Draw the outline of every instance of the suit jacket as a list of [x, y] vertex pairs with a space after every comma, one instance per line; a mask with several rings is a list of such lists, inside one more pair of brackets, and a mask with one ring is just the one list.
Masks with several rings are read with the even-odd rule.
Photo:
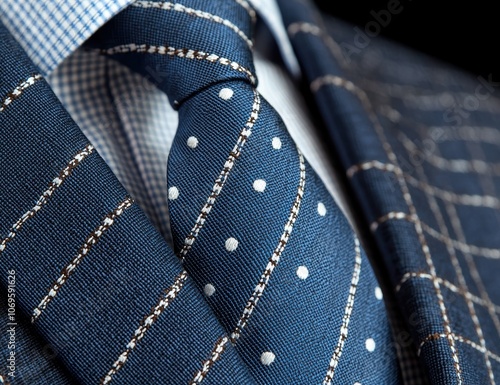
[[[90, 5], [79, 21], [85, 27], [80, 35], [59, 44], [48, 45], [44, 40], [73, 24], [61, 16], [40, 28], [49, 33], [23, 40], [23, 22], [3, 3], [4, 16], [0, 25], [0, 266], [2, 335], [0, 381], [13, 384], [145, 383], [158, 384], [196, 383], [196, 374], [209, 369], [205, 384], [275, 384], [265, 373], [266, 367], [280, 368], [279, 355], [267, 346], [243, 356], [233, 345], [225, 342], [224, 321], [206, 300], [216, 288], [199, 285], [187, 273], [170, 245], [166, 200], [175, 198], [175, 190], [156, 192], [155, 178], [164, 174], [165, 161], [156, 157], [144, 161], [141, 133], [131, 138], [125, 121], [117, 134], [98, 114], [120, 118], [119, 109], [138, 108], [138, 115], [147, 117], [148, 105], [167, 103], [163, 94], [147, 105], [141, 95], [158, 93], [151, 87], [162, 68], [154, 70], [146, 88], [142, 77], [134, 77], [141, 86], [133, 101], [114, 100], [112, 109], [87, 110], [88, 97], [114, 96], [130, 84], [123, 82], [101, 88], [96, 79], [105, 76], [116, 79], [126, 71], [91, 53], [76, 52], [66, 60], [74, 64], [56, 70], [64, 72], [49, 85], [44, 78], [106, 21], [129, 4], [109, 1], [104, 11]], [[386, 369], [378, 378], [388, 384], [494, 384], [500, 377], [500, 292], [495, 273], [500, 258], [499, 215], [500, 165], [497, 86], [491, 79], [471, 77], [422, 55], [370, 35], [370, 31], [352, 27], [318, 13], [310, 3], [298, 0], [279, 0], [281, 15], [300, 67], [303, 96], [314, 119], [314, 127], [337, 170], [344, 196], [381, 287], [370, 287], [374, 299], [383, 299], [392, 328], [392, 340], [376, 329], [366, 340], [362, 322], [353, 325], [343, 358], [357, 365], [340, 368], [347, 373], [334, 379], [338, 384], [373, 384], [371, 368], [385, 362]], [[277, 318], [271, 329], [286, 349], [300, 357], [303, 328], [312, 333], [323, 329], [312, 319]], [[324, 373], [311, 380], [316, 367], [290, 362], [303, 376], [282, 374], [281, 383], [321, 383]], [[333, 308], [331, 318], [340, 325], [346, 302], [325, 296]], [[276, 299], [298, 288], [283, 275]], [[369, 302], [356, 305], [365, 319], [378, 310]], [[130, 147], [130, 159], [122, 159], [114, 148]], [[293, 334], [280, 335], [280, 323], [292, 324]], [[228, 279], [244, 284], [253, 277], [231, 275]], [[302, 240], [313, 249], [322, 238]], [[51, 15], [67, 15], [63, 5], [55, 11]], [[319, 356], [310, 360], [327, 367]], [[288, 297], [283, 303], [292, 307], [296, 303]], [[247, 1], [237, 1], [242, 6], [252, 10]], [[297, 275], [308, 278], [305, 270], [297, 270]], [[332, 237], [344, 228], [331, 228]], [[35, 18], [28, 25], [44, 24]], [[352, 278], [341, 275], [339, 284]], [[227, 307], [242, 305], [228, 301]]]

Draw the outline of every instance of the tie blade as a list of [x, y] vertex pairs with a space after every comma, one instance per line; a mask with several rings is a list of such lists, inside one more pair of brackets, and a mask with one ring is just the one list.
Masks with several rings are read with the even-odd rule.
[[[289, 383], [331, 382], [337, 376], [345, 376], [355, 382], [374, 373], [348, 369], [357, 362], [372, 359], [372, 352], [375, 348], [387, 359], [375, 361], [378, 378], [398, 378], [396, 358], [392, 346], [387, 314], [383, 302], [375, 295], [378, 285], [368, 261], [346, 219], [317, 176], [297, 149], [278, 114], [249, 84], [232, 81], [210, 87], [191, 98], [179, 110], [180, 124], [169, 158], [168, 168], [169, 206], [175, 250], [205, 296], [251, 372], [258, 381], [282, 381]], [[288, 347], [301, 345], [300, 351]], [[342, 355], [344, 350], [357, 353]]]

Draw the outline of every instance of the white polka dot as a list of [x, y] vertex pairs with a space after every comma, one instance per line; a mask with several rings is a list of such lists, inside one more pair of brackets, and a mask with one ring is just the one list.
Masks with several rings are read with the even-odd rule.
[[204, 294], [210, 297], [211, 296], [215, 293], [215, 287], [211, 284], [206, 284], [204, 288]]
[[169, 200], [173, 200], [177, 199], [179, 195], [179, 191], [177, 187], [173, 186], [168, 189], [168, 198]]
[[299, 266], [297, 269], [296, 273], [299, 278], [303, 280], [307, 279], [309, 275], [309, 272], [307, 267], [305, 266]]
[[376, 346], [375, 342], [372, 338], [368, 338], [365, 342], [365, 346], [366, 348], [369, 352], [373, 352], [374, 351]]
[[190, 137], [189, 137], [187, 141], [187, 145], [191, 148], [196, 148], [198, 144], [198, 139], [196, 137], [192, 136]]
[[352, 385], [363, 385], [359, 382], [357, 382]]
[[275, 358], [275, 354], [271, 352], [263, 352], [260, 359], [262, 364], [265, 365], [270, 365], [274, 362]]
[[234, 93], [232, 89], [228, 88], [222, 88], [219, 93], [219, 97], [225, 100], [229, 100], [233, 95]]
[[273, 148], [278, 150], [281, 149], [282, 143], [280, 139], [281, 138], [275, 137], [272, 140], [272, 144]]
[[381, 289], [379, 288], [381, 287], [376, 287], [375, 290], [375, 295], [376, 299], [381, 300], [383, 299], [383, 294]]
[[231, 252], [237, 249], [239, 242], [235, 238], [231, 237], [226, 240], [225, 245], [226, 250]]
[[262, 192], [264, 191], [266, 187], [266, 183], [265, 180], [261, 179], [258, 179], [254, 181], [253, 186], [254, 190], [258, 192]]
[[319, 215], [321, 216], [325, 216], [327, 211], [325, 206], [322, 202], [318, 202], [317, 210]]

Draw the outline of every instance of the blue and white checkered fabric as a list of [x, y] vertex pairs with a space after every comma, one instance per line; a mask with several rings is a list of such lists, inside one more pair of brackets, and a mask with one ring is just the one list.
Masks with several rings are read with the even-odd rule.
[[39, 67], [42, 73], [46, 75], [53, 71], [62, 60], [75, 50], [108, 20], [132, 2], [131, 0], [82, 0], [78, 1], [28, 0], [23, 1], [11, 0], [0, 1], [0, 19], [24, 49], [33, 62]]
[[96, 147], [99, 152], [129, 193], [133, 196], [155, 226], [168, 240], [169, 232], [167, 208], [166, 170], [168, 153], [177, 127], [177, 114], [169, 104], [166, 95], [149, 82], [117, 62], [93, 52], [78, 50], [56, 69], [48, 79], [54, 91], [88, 138]]

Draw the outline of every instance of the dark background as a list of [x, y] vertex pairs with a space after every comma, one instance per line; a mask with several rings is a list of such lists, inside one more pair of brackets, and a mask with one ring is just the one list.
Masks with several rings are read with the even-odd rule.
[[[495, 5], [500, 5], [493, 1], [479, 0], [468, 2], [458, 2], [419, 0], [399, 0], [403, 8], [399, 14], [393, 15], [387, 26], [382, 28], [380, 35], [397, 41], [462, 68], [476, 75], [487, 76], [491, 73], [494, 80], [500, 80], [500, 12], [496, 11]], [[354, 24], [363, 30], [366, 23], [374, 19], [371, 11], [387, 10], [389, 1], [315, 0], [320, 9], [334, 16]]]

